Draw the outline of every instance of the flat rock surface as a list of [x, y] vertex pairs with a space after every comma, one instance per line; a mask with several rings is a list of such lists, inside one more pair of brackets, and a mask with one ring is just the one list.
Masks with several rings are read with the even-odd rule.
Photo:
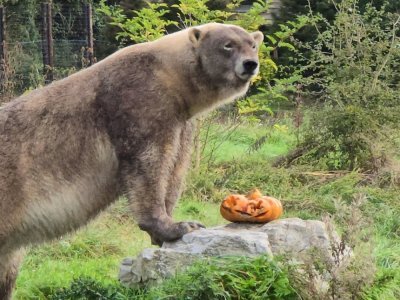
[[121, 264], [119, 278], [124, 285], [131, 286], [141, 282], [155, 282], [174, 275], [177, 271], [189, 266], [195, 260], [205, 256], [225, 256], [229, 255], [252, 256], [267, 254], [272, 256], [276, 254], [286, 254], [298, 259], [309, 250], [314, 249], [327, 254], [331, 253], [330, 247], [331, 242], [324, 222], [313, 220], [304, 220], [297, 218], [279, 219], [266, 224], [233, 223], [212, 228], [196, 230], [183, 236], [180, 240], [163, 244], [162, 248], [151, 248], [143, 250], [136, 258], [125, 258]]

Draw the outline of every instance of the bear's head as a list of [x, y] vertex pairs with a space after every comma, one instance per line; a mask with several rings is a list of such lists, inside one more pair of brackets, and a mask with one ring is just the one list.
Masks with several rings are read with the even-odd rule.
[[193, 27], [188, 30], [188, 34], [197, 62], [197, 66], [200, 68], [205, 81], [208, 82], [210, 88], [215, 87], [223, 88], [233, 93], [246, 91], [250, 81], [258, 72], [259, 68], [258, 51], [259, 47], [263, 40], [263, 34], [260, 32], [249, 33], [239, 26], [212, 23], [204, 25]]

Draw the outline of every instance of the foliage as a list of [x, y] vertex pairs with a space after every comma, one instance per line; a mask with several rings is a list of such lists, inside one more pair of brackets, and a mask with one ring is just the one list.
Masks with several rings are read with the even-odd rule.
[[[275, 16], [279, 21], [284, 21], [291, 20], [295, 17], [300, 14], [307, 14], [311, 10], [313, 13], [318, 14], [325, 18], [329, 23], [333, 21], [335, 17], [337, 11], [335, 6], [336, 2], [340, 4], [340, 1], [324, 0], [281, 0], [283, 9], [281, 9], [279, 15]], [[358, 6], [361, 12], [364, 12], [366, 8], [371, 5], [379, 10], [384, 7], [386, 12], [394, 12], [400, 10], [400, 3], [396, 0], [361, 0], [358, 2]], [[314, 36], [310, 34], [307, 38], [307, 42]]]
[[179, 0], [177, 4], [171, 6], [177, 9], [177, 14], [179, 21], [179, 28], [186, 28], [192, 26], [204, 24], [210, 22], [226, 22], [234, 15], [233, 10], [239, 6], [241, 0], [234, 0], [229, 4], [225, 7], [229, 10], [228, 11], [216, 9], [214, 10], [209, 9], [208, 5], [210, 0]]
[[385, 165], [389, 153], [386, 148], [390, 145], [390, 130], [398, 128], [400, 114], [398, 103], [400, 98], [399, 85], [400, 39], [399, 35], [400, 13], [389, 14], [370, 5], [366, 6], [365, 10], [362, 14], [358, 7], [359, 0], [345, 0], [337, 4], [338, 12], [332, 25], [328, 25], [327, 30], [319, 33], [315, 43], [310, 43], [309, 48], [312, 53], [307, 69], [313, 71], [313, 76], [309, 77], [305, 82], [314, 88], [313, 97], [319, 100], [320, 105], [310, 118], [301, 147], [305, 149], [303, 157], [297, 161], [303, 163], [311, 163], [330, 170], [345, 169], [358, 169], [375, 171]]
[[6, 42], [11, 44], [7, 46], [6, 68], [7, 73], [7, 80], [4, 84], [6, 89], [4, 92], [8, 94], [12, 98], [15, 92], [22, 93], [26, 88], [43, 82], [41, 76], [38, 76], [38, 67], [41, 68], [40, 64], [41, 60], [41, 55], [38, 44], [41, 39], [37, 24], [36, 17], [40, 9], [40, 4], [37, 4], [37, 1], [28, 1], [24, 3], [17, 1], [5, 2], [6, 8], [6, 34], [5, 38]]
[[295, 291], [290, 284], [288, 276], [288, 267], [278, 263], [265, 256], [261, 256], [253, 259], [243, 257], [221, 258], [213, 258], [197, 263], [186, 272], [178, 275], [174, 278], [166, 282], [161, 288], [150, 294], [150, 299], [159, 299], [169, 295], [174, 299], [254, 299], [297, 299]]
[[[306, 15], [310, 13], [316, 17], [321, 16], [324, 21], [320, 20], [315, 20], [318, 25], [318, 29], [311, 23], [304, 27], [294, 34], [294, 38], [298, 41], [303, 42], [313, 42], [317, 37], [319, 32], [325, 31], [328, 24], [332, 24], [335, 18], [337, 11], [336, 3], [340, 3], [342, 1], [326, 0], [281, 0], [282, 7], [274, 17], [278, 24], [286, 22], [294, 19], [299, 15]], [[370, 6], [371, 6], [379, 10], [383, 10], [387, 13], [400, 12], [400, 2], [397, 0], [359, 0], [357, 6], [362, 13]], [[293, 65], [293, 54], [283, 49], [279, 53], [279, 58], [277, 59], [277, 63], [290, 69]], [[301, 48], [299, 50], [302, 56], [309, 57], [310, 53], [307, 49]], [[273, 24], [268, 30], [272, 33], [276, 29], [277, 25]]]
[[48, 295], [51, 300], [84, 299], [107, 299], [111, 300], [134, 299], [148, 300], [155, 299], [249, 299], [297, 299], [296, 294], [289, 281], [288, 274], [288, 268], [264, 256], [252, 259], [243, 257], [221, 258], [217, 259], [213, 258], [200, 261], [192, 266], [185, 272], [181, 273], [157, 287], [126, 289], [118, 285], [105, 285], [88, 278], [78, 278], [71, 283], [70, 287], [61, 289], [53, 294]]
[[[164, 3], [147, 3], [147, 7], [132, 11], [134, 18], [128, 18], [120, 6], [110, 6], [106, 4], [105, 0], [102, 0], [100, 6], [97, 11], [111, 18], [111, 24], [118, 26], [122, 31], [115, 36], [119, 41], [123, 36], [122, 44], [126, 43], [126, 39], [130, 39], [134, 43], [152, 41], [168, 33], [168, 29], [172, 24], [177, 29], [208, 22], [225, 20], [233, 14], [217, 10], [212, 12], [206, 5], [207, 0], [193, 1], [195, 0], [182, 0], [175, 4], [170, 6]], [[177, 14], [179, 21], [171, 20], [167, 18], [170, 14], [172, 8], [177, 9]]]
[[74, 280], [68, 288], [64, 288], [60, 289], [54, 293], [51, 293], [47, 296], [49, 300], [114, 300], [137, 299], [144, 299], [144, 292], [140, 290], [126, 289], [119, 285], [104, 285], [90, 278], [79, 278]]
[[[297, 50], [290, 40], [296, 32], [311, 22], [311, 17], [304, 16], [298, 16], [292, 20], [282, 24], [278, 24], [278, 28], [273, 33], [265, 34], [265, 42], [260, 49], [260, 70], [259, 75], [255, 80], [255, 88], [257, 92], [252, 95], [243, 101], [238, 101], [239, 113], [257, 118], [256, 116], [263, 112], [272, 114], [271, 104], [281, 101], [290, 101], [288, 96], [295, 92], [297, 83], [301, 81], [302, 77], [301, 73], [296, 70], [292, 70], [283, 74], [283, 69], [270, 57], [278, 50], [285, 49], [296, 56]], [[262, 3], [255, 2], [252, 7], [243, 17], [237, 21], [237, 24], [246, 28], [251, 27], [249, 20], [257, 20], [269, 7], [270, 2], [266, 1]]]
[[113, 18], [111, 24], [119, 27], [123, 30], [117, 34], [116, 38], [123, 41], [129, 39], [136, 43], [151, 41], [162, 37], [167, 31], [167, 26], [175, 24], [177, 23], [173, 21], [165, 20], [162, 18], [168, 11], [168, 6], [163, 3], [148, 3], [148, 7], [145, 7], [137, 11], [133, 11], [135, 16], [132, 19], [123, 14], [122, 8], [115, 6], [107, 6], [104, 0], [100, 3], [100, 6], [97, 11]]

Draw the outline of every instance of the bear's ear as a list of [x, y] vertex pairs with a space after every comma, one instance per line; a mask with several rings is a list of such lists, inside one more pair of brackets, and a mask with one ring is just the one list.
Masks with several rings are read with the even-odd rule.
[[263, 42], [264, 36], [262, 32], [258, 31], [251, 33], [251, 35], [258, 45], [259, 45]]
[[200, 39], [201, 39], [203, 34], [199, 28], [193, 27], [194, 28], [190, 28], [188, 34], [190, 40], [193, 44], [193, 45], [197, 46], [199, 43]]

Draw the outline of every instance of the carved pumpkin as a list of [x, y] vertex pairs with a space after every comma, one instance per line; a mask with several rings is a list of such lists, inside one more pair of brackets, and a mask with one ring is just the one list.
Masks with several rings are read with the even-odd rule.
[[259, 190], [255, 189], [246, 196], [238, 194], [233, 194], [226, 197], [220, 207], [221, 215], [227, 220], [233, 222], [248, 222], [265, 223], [279, 218], [283, 211], [282, 205], [280, 201], [272, 197], [262, 195]]

